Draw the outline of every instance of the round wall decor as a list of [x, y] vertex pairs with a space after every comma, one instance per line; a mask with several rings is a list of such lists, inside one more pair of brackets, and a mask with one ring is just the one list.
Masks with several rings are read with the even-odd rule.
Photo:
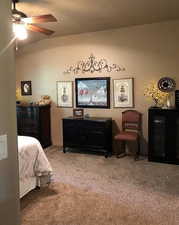
[[161, 78], [158, 82], [158, 87], [160, 91], [165, 92], [169, 92], [174, 91], [174, 90], [176, 86], [176, 81], [175, 83], [174, 79], [168, 77], [165, 77]]

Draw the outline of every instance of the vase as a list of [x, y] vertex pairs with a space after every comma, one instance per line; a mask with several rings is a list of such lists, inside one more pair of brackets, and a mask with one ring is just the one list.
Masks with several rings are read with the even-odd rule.
[[153, 104], [152, 108], [160, 108], [159, 102], [157, 101], [159, 100], [154, 98], [153, 101], [154, 99], [154, 106]]
[[166, 103], [167, 108], [171, 108], [172, 104], [171, 102], [171, 98], [170, 94], [167, 98]]

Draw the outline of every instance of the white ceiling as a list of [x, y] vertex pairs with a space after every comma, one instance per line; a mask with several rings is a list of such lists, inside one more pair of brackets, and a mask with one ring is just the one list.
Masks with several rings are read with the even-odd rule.
[[[62, 36], [71, 34], [75, 34], [87, 32], [96, 31], [114, 28], [118, 28], [126, 26], [138, 25], [168, 20], [179, 19], [179, 0], [21, 0], [17, 5], [17, 9], [23, 12], [29, 16], [32, 16], [46, 14], [53, 14], [57, 18], [58, 22], [39, 24], [43, 27], [51, 29], [56, 32], [50, 37], [58, 36]], [[45, 35], [33, 32], [29, 32], [28, 42], [37, 41], [46, 38], [50, 38]]]

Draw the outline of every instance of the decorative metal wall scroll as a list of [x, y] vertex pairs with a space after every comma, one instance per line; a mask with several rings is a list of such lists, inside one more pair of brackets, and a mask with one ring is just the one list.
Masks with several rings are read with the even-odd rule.
[[87, 61], [82, 60], [78, 62], [76, 66], [71, 66], [63, 73], [68, 74], [72, 73], [77, 74], [89, 72], [93, 73], [96, 72], [115, 72], [125, 71], [125, 68], [120, 66], [116, 64], [109, 65], [107, 60], [105, 59], [96, 60], [96, 57], [92, 54], [91, 54]]

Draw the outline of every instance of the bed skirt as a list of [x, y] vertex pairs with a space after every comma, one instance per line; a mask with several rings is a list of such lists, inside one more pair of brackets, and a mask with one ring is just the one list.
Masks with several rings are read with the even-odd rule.
[[21, 180], [20, 181], [20, 198], [21, 198], [27, 194], [29, 192], [37, 187], [44, 187], [50, 184], [51, 182], [51, 175], [49, 174], [50, 175], [46, 175], [38, 177], [32, 177]]
[[36, 188], [37, 184], [37, 178], [35, 177], [30, 177], [29, 179], [29, 177], [26, 179], [20, 180], [20, 185], [19, 183], [20, 187], [20, 198], [21, 198], [25, 195], [30, 191]]

